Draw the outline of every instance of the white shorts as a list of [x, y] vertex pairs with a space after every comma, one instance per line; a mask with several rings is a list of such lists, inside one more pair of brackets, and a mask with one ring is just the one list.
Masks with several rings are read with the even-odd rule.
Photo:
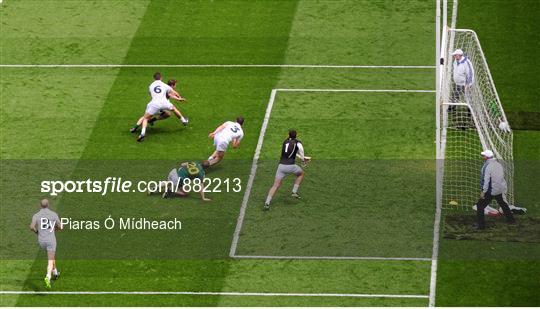
[[230, 142], [224, 139], [220, 139], [215, 137], [214, 140], [214, 144], [216, 147], [216, 151], [219, 151], [224, 152], [227, 150], [229, 143]]
[[147, 104], [146, 110], [145, 113], [153, 115], [157, 115], [158, 114], [163, 110], [169, 110], [169, 111], [174, 109], [174, 105], [168, 101], [161, 102], [157, 102], [151, 101], [151, 102]]
[[56, 241], [45, 241], [43, 242], [38, 242], [39, 245], [41, 249], [45, 250], [48, 252], [55, 252], [56, 250]]

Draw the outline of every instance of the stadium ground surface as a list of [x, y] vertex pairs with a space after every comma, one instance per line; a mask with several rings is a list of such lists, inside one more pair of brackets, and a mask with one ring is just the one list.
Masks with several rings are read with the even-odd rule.
[[[2, 197], [0, 290], [27, 294], [0, 294], [0, 304], [27, 306], [57, 305], [236, 306], [424, 306], [428, 305], [435, 199], [434, 92], [368, 92], [363, 90], [434, 90], [434, 3], [427, 1], [311, 1], [224, 1], [220, 2], [146, 1], [5, 1], [1, 4], [0, 36]], [[246, 120], [241, 148], [227, 152], [224, 162], [210, 172], [209, 177], [240, 177], [244, 187], [241, 193], [212, 193], [212, 202], [203, 204], [196, 198], [164, 200], [139, 194], [65, 194], [51, 198], [54, 209], [64, 216], [92, 220], [123, 216], [162, 219], [179, 217], [183, 223], [181, 232], [67, 231], [58, 234], [60, 280], [54, 282], [53, 291], [75, 293], [46, 295], [42, 282], [45, 263], [26, 227], [40, 197], [39, 182], [44, 179], [102, 179], [109, 175], [137, 179], [163, 179], [177, 161], [205, 158], [214, 150], [207, 134], [223, 121], [241, 114]], [[538, 305], [539, 244], [441, 240], [436, 305]], [[140, 145], [127, 130], [142, 113], [147, 102], [146, 87], [156, 69], [145, 64], [156, 64], [164, 76], [178, 78], [180, 91], [189, 101], [179, 106], [191, 119], [186, 128], [171, 120], [160, 122], [150, 129], [146, 140]], [[290, 127], [295, 127], [313, 161], [308, 168], [301, 201], [291, 200], [287, 194], [290, 178], [275, 199], [273, 209], [265, 215], [260, 208], [266, 191], [272, 183], [280, 143]], [[509, 110], [539, 112], [527, 83], [536, 76], [513, 78], [523, 81], [520, 87], [507, 86], [512, 79], [504, 71], [509, 65], [492, 39], [526, 41], [538, 36], [524, 31], [510, 34], [487, 27], [478, 31], [505, 108]], [[540, 139], [537, 131], [515, 132], [515, 158], [527, 163], [517, 174], [517, 198], [537, 217], [539, 203], [533, 199], [537, 181]], [[276, 91], [234, 255], [290, 258], [229, 258], [229, 252], [272, 89], [360, 89], [364, 91]], [[485, 17], [508, 11], [500, 0], [482, 9], [465, 0], [460, 3], [459, 27], [481, 27], [472, 10]], [[15, 67], [11, 64], [117, 64], [129, 66], [97, 67]], [[537, 3], [525, 0], [518, 8], [525, 23], [540, 10]], [[532, 48], [515, 51], [525, 57], [536, 52]], [[331, 67], [296, 67], [283, 65], [335, 65]], [[143, 292], [139, 294], [109, 294], [100, 292]], [[498, 26], [504, 28], [505, 19], [498, 19]], [[330, 257], [323, 260], [297, 257]], [[381, 259], [339, 259], [344, 257]]]

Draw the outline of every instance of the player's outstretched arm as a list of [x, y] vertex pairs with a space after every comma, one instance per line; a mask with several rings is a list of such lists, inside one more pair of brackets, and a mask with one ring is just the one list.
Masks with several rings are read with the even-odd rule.
[[205, 188], [204, 183], [201, 179], [201, 184], [200, 195], [202, 200], [205, 201], [210, 201], [212, 200], [206, 197], [205, 196]]
[[185, 101], [185, 98], [181, 97], [179, 93], [172, 89], [170, 89], [168, 93], [169, 96], [174, 99], [180, 101]]
[[299, 142], [300, 143], [297, 143], [298, 150], [296, 155], [301, 161], [305, 163], [310, 161], [311, 159], [311, 157], [305, 156], [303, 145]]
[[224, 123], [218, 127], [212, 132], [209, 135], [210, 138], [212, 138], [218, 133], [226, 127], [226, 123]]

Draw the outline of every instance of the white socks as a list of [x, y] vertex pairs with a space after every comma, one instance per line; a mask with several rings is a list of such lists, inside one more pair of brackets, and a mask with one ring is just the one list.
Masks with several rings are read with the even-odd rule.
[[293, 193], [297, 193], [299, 188], [299, 185], [295, 184], [294, 185], [292, 191]]

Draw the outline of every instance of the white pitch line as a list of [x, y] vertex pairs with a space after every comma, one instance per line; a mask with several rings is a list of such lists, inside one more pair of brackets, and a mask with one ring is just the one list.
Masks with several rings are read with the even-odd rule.
[[277, 296], [294, 297], [333, 297], [370, 298], [420, 298], [424, 299], [429, 297], [426, 295], [404, 294], [367, 294], [345, 293], [287, 293], [243, 292], [207, 292], [185, 291], [0, 291], [0, 294], [7, 295], [191, 295], [224, 296], [252, 296], [273, 297]]
[[349, 256], [276, 256], [254, 255], [234, 255], [233, 258], [242, 259], [288, 259], [311, 260], [386, 260], [409, 261], [431, 261], [431, 258], [420, 258], [396, 257], [371, 257]]
[[403, 65], [326, 65], [304, 64], [0, 64], [0, 67], [7, 68], [327, 68], [350, 69], [434, 69], [436, 66], [431, 66], [413, 65], [409, 66]]
[[[438, 200], [436, 204], [436, 208], [434, 222], [433, 239], [432, 258], [430, 276], [430, 283], [429, 296], [428, 307], [436, 307], [436, 290], [437, 286], [436, 283], [437, 279], [438, 261], [439, 244], [440, 234], [441, 208], [440, 194], [442, 194], [441, 192], [437, 192], [437, 196], [436, 197]], [[451, 28], [455, 29], [457, 20], [458, 8], [458, 0], [453, 0], [452, 16], [451, 21]], [[437, 188], [441, 188], [438, 183], [443, 180], [437, 178], [436, 183]], [[442, 103], [445, 105], [458, 105], [456, 104]], [[441, 171], [436, 174], [441, 176]], [[443, 29], [444, 32], [448, 29]], [[437, 45], [436, 48], [440, 48]], [[437, 166], [440, 164], [437, 162]]]
[[420, 90], [408, 89], [306, 89], [300, 88], [296, 89], [292, 88], [291, 89], [285, 88], [278, 88], [277, 91], [290, 92], [384, 92], [407, 93], [435, 93], [435, 90], [424, 90], [418, 89]]
[[277, 91], [275, 88], [271, 92], [263, 122], [261, 128], [259, 137], [252, 163], [251, 171], [249, 177], [242, 203], [239, 216], [237, 220], [237, 224], [234, 233], [229, 255], [230, 257], [234, 257], [237, 247], [243, 223], [248, 202], [256, 173], [258, 160], [260, 155], [265, 134], [276, 95]]

